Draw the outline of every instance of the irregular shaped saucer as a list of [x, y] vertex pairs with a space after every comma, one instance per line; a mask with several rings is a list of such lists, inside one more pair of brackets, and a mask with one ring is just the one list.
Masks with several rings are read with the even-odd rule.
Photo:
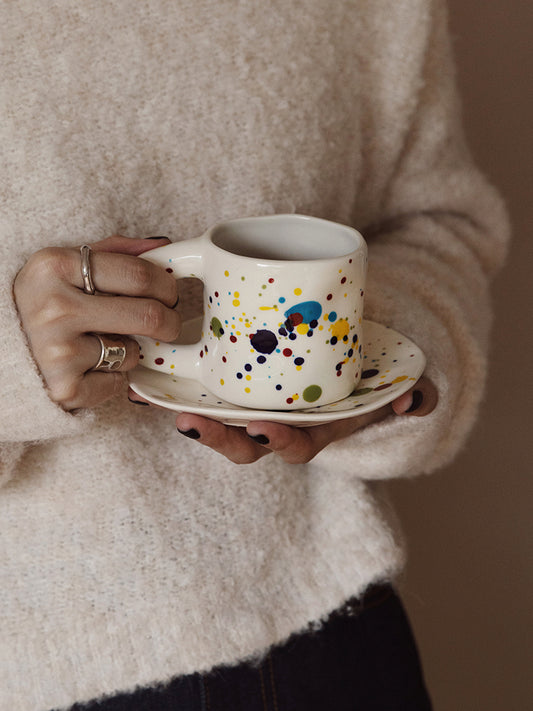
[[224, 401], [209, 392], [197, 381], [164, 374], [139, 366], [129, 373], [130, 386], [136, 393], [155, 405], [179, 412], [193, 413], [221, 421], [226, 424], [245, 426], [252, 420], [272, 421], [297, 426], [313, 426], [370, 412], [390, 402], [411, 388], [423, 373], [426, 361], [424, 354], [411, 340], [393, 329], [365, 319], [363, 323], [364, 342], [363, 371], [361, 380], [356, 390], [344, 399], [327, 405], [295, 411], [269, 411], [240, 407]]

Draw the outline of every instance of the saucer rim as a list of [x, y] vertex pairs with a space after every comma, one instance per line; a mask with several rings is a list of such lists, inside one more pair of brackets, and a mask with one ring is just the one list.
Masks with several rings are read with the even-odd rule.
[[[307, 426], [314, 426], [369, 413], [389, 403], [406, 392], [414, 386], [424, 371], [426, 363], [425, 353], [410, 338], [393, 328], [369, 319], [363, 319], [363, 329], [367, 323], [399, 336], [415, 349], [417, 360], [412, 363], [413, 368], [408, 379], [384, 390], [376, 398], [376, 391], [367, 395], [373, 395], [372, 401], [356, 403], [353, 408], [338, 410], [326, 410], [326, 408], [342, 403], [355, 396], [351, 394], [335, 403], [323, 405], [324, 411], [315, 411], [319, 408], [292, 410], [266, 410], [247, 408], [226, 402], [222, 405], [207, 405], [187, 404], [165, 400], [146, 393], [141, 385], [135, 382], [135, 374], [141, 372], [145, 374], [156, 372], [139, 365], [127, 374], [130, 388], [137, 394], [156, 406], [179, 413], [198, 414], [234, 426], [244, 426], [253, 421], [261, 420], [300, 427]], [[209, 392], [205, 387], [198, 383], [202, 390]], [[179, 378], [190, 382], [190, 379]], [[176, 378], [170, 375], [165, 377]]]

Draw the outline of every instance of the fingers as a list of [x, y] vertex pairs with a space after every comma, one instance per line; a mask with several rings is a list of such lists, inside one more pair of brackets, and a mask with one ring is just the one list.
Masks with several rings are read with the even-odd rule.
[[[177, 298], [177, 281], [160, 267], [134, 256], [148, 249], [169, 242], [165, 238], [153, 240], [131, 240], [116, 236], [96, 244], [91, 256], [91, 270], [97, 290], [119, 295], [112, 298], [101, 294], [89, 295], [82, 292], [81, 261], [79, 249], [47, 248], [34, 254], [16, 277], [14, 285], [15, 302], [34, 357], [54, 401], [67, 409], [91, 406], [113, 395], [122, 382], [120, 373], [88, 373], [98, 362], [101, 347], [97, 338], [90, 333], [112, 334], [139, 334], [166, 341], [173, 341], [180, 331], [180, 317], [173, 308]], [[126, 356], [119, 371], [129, 370], [138, 363], [139, 349], [135, 341], [123, 335], [121, 339], [126, 344]], [[127, 255], [113, 250], [130, 250]]]
[[385, 406], [370, 413], [321, 425], [304, 428], [297, 428], [270, 422], [251, 422], [246, 429], [249, 436], [291, 464], [308, 463], [323, 449], [332, 442], [342, 439], [369, 425], [382, 420], [392, 412], [390, 406]]
[[181, 327], [181, 318], [177, 312], [154, 299], [146, 299], [118, 296], [111, 298], [99, 295], [91, 296], [80, 294], [78, 298], [79, 310], [70, 314], [73, 329], [78, 329], [87, 332], [96, 332], [120, 334], [130, 334], [146, 336], [167, 342], [172, 342], [178, 337]]
[[137, 256], [157, 247], [163, 246], [170, 243], [169, 238], [162, 236], [157, 236], [145, 238], [131, 238], [116, 234], [104, 239], [90, 244], [91, 248], [96, 251], [105, 252], [112, 252]]
[[177, 417], [176, 425], [180, 434], [195, 440], [221, 454], [231, 461], [237, 464], [248, 464], [256, 461], [270, 452], [247, 435], [245, 428], [228, 426], [214, 420], [190, 414], [181, 414]]
[[78, 376], [70, 381], [62, 378], [57, 388], [50, 387], [51, 398], [68, 411], [84, 408], [92, 408], [106, 401], [121, 392], [123, 385], [123, 375], [119, 372], [108, 373], [100, 372], [89, 372], [82, 376]]
[[435, 386], [431, 380], [425, 376], [422, 376], [413, 388], [392, 402], [392, 410], [398, 415], [405, 415], [421, 417], [428, 415], [434, 410], [438, 402], [438, 392]]
[[[178, 299], [178, 284], [176, 279], [162, 267], [133, 255], [106, 251], [95, 245], [90, 254], [91, 276], [96, 289], [100, 293], [149, 298], [157, 300], [169, 307], [175, 306]], [[49, 272], [45, 275], [48, 279], [59, 278], [83, 291], [80, 254], [78, 249], [70, 249], [50, 248], [34, 255], [34, 260], [41, 259], [42, 265], [36, 267]], [[151, 240], [133, 240], [134, 242], [151, 243]], [[113, 245], [116, 238], [110, 238]], [[139, 253], [140, 245], [135, 251]]]
[[[272, 422], [262, 421], [250, 422], [246, 428], [232, 427], [196, 415], [186, 414], [179, 415], [176, 421], [178, 430], [181, 434], [215, 450], [233, 462], [240, 464], [252, 463], [268, 453], [274, 453], [289, 464], [301, 464], [308, 463], [323, 449], [331, 443], [344, 438], [369, 425], [380, 421], [392, 414], [423, 416], [429, 414], [436, 406], [438, 399], [438, 393], [432, 381], [424, 377], [419, 380], [414, 388], [390, 404], [366, 414], [313, 427], [303, 428], [296, 428]], [[145, 404], [140, 397], [133, 393], [132, 402]]]
[[[247, 428], [227, 426], [213, 420], [190, 414], [180, 414], [175, 422], [180, 433], [218, 452], [234, 463], [241, 464], [251, 463], [271, 452], [275, 453], [288, 463], [308, 463], [318, 452], [334, 440], [347, 436], [360, 428], [384, 418], [392, 411], [387, 407], [362, 416], [310, 428], [296, 428], [271, 422], [254, 422], [249, 424]], [[134, 396], [132, 401], [138, 401], [138, 396]]]

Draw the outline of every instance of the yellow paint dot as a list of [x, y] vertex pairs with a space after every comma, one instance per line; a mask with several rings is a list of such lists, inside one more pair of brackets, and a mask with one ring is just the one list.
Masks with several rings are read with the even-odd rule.
[[222, 379], [220, 379], [220, 384], [223, 385], [224, 385], [224, 380]]
[[294, 294], [298, 296], [302, 294], [302, 290], [301, 288], [297, 288], [295, 289], [294, 290]]
[[251, 391], [249, 387], [246, 387], [245, 390], [246, 393], [250, 393]]
[[349, 334], [350, 327], [348, 321], [345, 319], [339, 319], [329, 328], [333, 336], [340, 340]]
[[224, 273], [224, 274], [227, 278], [229, 276], [229, 272], [226, 270]]
[[239, 297], [240, 295], [241, 294], [237, 291], [235, 291], [234, 294], [235, 297]]
[[399, 376], [392, 381], [393, 384], [399, 383], [405, 381], [407, 378], [407, 376], [403, 375], [405, 376]]
[[173, 363], [171, 366], [170, 364], [170, 369], [174, 369], [175, 367], [175, 366]]
[[292, 398], [293, 400], [297, 400], [299, 399], [299, 395], [297, 393], [293, 395]]
[[296, 366], [296, 370], [299, 371], [303, 370], [302, 369], [302, 366]]
[[161, 345], [159, 344], [161, 343], [157, 341], [155, 344], [157, 346]]
[[238, 299], [234, 299], [233, 302], [232, 302], [235, 307], [238, 307], [240, 305], [240, 301]]
[[248, 382], [249, 381], [251, 380], [251, 376], [250, 375], [246, 375], [245, 378]]
[[308, 332], [309, 329], [309, 325], [304, 323], [300, 323], [302, 324], [297, 325], [296, 330], [299, 334], [304, 335]]

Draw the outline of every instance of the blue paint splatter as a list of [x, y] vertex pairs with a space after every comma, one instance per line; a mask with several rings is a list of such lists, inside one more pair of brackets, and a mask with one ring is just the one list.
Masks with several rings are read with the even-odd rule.
[[[308, 324], [312, 321], [318, 321], [322, 313], [322, 307], [320, 303], [316, 301], [307, 301], [294, 305], [285, 312], [285, 317], [291, 320], [296, 325], [301, 322]], [[291, 316], [297, 317], [293, 319], [290, 319]]]

